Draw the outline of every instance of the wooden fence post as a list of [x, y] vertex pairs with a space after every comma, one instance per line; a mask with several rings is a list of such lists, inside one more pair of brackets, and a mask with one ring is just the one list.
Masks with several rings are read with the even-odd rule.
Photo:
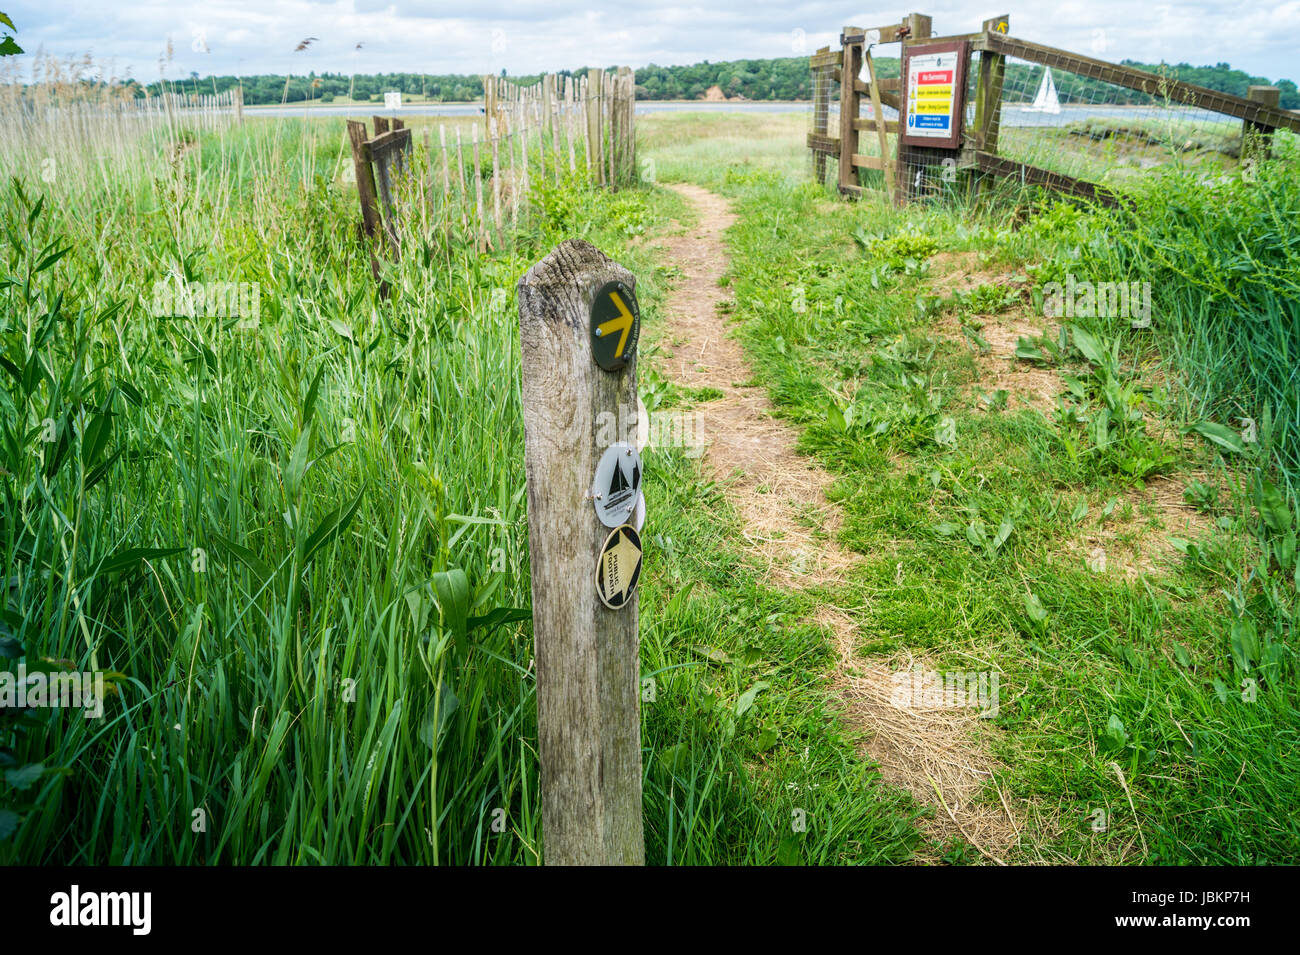
[[355, 177], [361, 206], [363, 229], [368, 237], [374, 238], [378, 229], [379, 221], [375, 180], [372, 167], [365, 150], [366, 132], [364, 123], [348, 119], [347, 128], [353, 157]]
[[466, 208], [469, 203], [469, 196], [464, 167], [464, 154], [460, 127], [456, 128], [456, 164], [459, 193], [460, 217], [462, 228], [467, 226]]
[[[1001, 101], [1005, 75], [1005, 56], [988, 50], [982, 50], [979, 59], [979, 69], [976, 89], [974, 127], [974, 146], [976, 151], [996, 154], [1001, 122]], [[1009, 31], [1009, 14], [987, 19], [982, 25], [982, 33], [997, 32], [1004, 35]], [[976, 195], [985, 194], [991, 185], [992, 179], [986, 174], [975, 172]]]
[[618, 71], [620, 94], [618, 123], [620, 143], [620, 185], [634, 185], [637, 180], [635, 128], [635, 74], [631, 67], [619, 67]]
[[492, 172], [491, 178], [492, 196], [492, 212], [493, 228], [497, 246], [501, 247], [503, 241], [501, 208], [501, 175], [499, 146], [500, 132], [500, 124], [499, 117], [494, 117], [490, 125], [491, 131], [491, 150]]
[[[1247, 120], [1243, 122], [1242, 136], [1241, 162], [1246, 163], [1260, 159], [1267, 159], [1271, 152], [1273, 128], [1257, 124]], [[1252, 85], [1248, 87], [1247, 99], [1273, 107], [1278, 107], [1280, 99], [1280, 89], [1274, 86]]]
[[[394, 252], [400, 249], [400, 236], [396, 226], [401, 213], [399, 202], [401, 195], [400, 186], [405, 168], [405, 154], [411, 147], [411, 131], [403, 126], [388, 131], [363, 144], [364, 156], [374, 171], [374, 180], [382, 206], [384, 231]], [[400, 124], [401, 120], [393, 120], [394, 124]]]
[[472, 158], [474, 169], [474, 174], [476, 221], [476, 247], [480, 252], [485, 251], [489, 244], [487, 237], [486, 217], [484, 203], [479, 142], [478, 128], [475, 124], [471, 127], [472, 149]]
[[840, 127], [839, 131], [840, 147], [838, 169], [838, 184], [840, 192], [844, 194], [861, 195], [861, 188], [858, 182], [858, 175], [853, 163], [853, 155], [859, 152], [859, 130], [856, 125], [860, 112], [861, 95], [857, 88], [857, 80], [862, 64], [863, 43], [845, 42], [843, 48], [841, 83]]
[[569, 162], [569, 169], [571, 176], [576, 172], [573, 123], [574, 95], [574, 78], [566, 75], [564, 86], [564, 126]]
[[604, 184], [606, 180], [605, 175], [603, 133], [603, 70], [593, 69], [587, 73], [589, 84], [588, 115], [588, 148], [595, 174], [595, 184]]
[[[926, 147], [909, 146], [903, 142], [904, 120], [903, 109], [900, 109], [900, 131], [898, 136], [895, 160], [895, 185], [894, 200], [896, 204], [904, 204], [913, 194], [913, 170], [924, 160]], [[932, 36], [932, 19], [928, 15], [910, 14], [903, 23], [907, 30], [900, 44], [900, 69], [904, 69], [900, 90], [900, 106], [905, 107], [901, 97], [907, 95], [905, 67], [908, 47], [913, 43], [928, 39]]]
[[[626, 343], [625, 366], [610, 372], [597, 365], [592, 342], [592, 309], [609, 294], [608, 282], [620, 282], [631, 291], [635, 277], [584, 240], [567, 239], [525, 274], [518, 284], [522, 363], [521, 367], [536, 672], [544, 854], [547, 865], [644, 864], [640, 742], [638, 609], [634, 586], [640, 567], [639, 538], [619, 527], [612, 531], [597, 514], [594, 498], [598, 463], [627, 414], [634, 441], [637, 403], [635, 335]], [[603, 602], [612, 568], [627, 583], [627, 601], [617, 610]], [[619, 561], [605, 562], [613, 547]], [[624, 303], [635, 315], [635, 301]]]

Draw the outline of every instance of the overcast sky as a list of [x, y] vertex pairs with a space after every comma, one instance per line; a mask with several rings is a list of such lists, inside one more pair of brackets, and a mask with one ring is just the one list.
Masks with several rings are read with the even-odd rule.
[[[159, 58], [170, 38], [175, 56], [165, 72], [172, 79], [199, 74], [340, 72], [531, 73], [592, 65], [688, 64], [701, 61], [804, 55], [836, 40], [845, 24], [869, 27], [899, 21], [910, 8], [868, 3], [773, 0], [731, 0], [558, 3], [554, 0], [481, 0], [456, 3], [365, 0], [227, 0], [90, 3], [85, 0], [0, 0], [18, 28], [18, 41], [30, 54], [40, 48], [61, 57], [90, 53], [114, 73], [152, 82], [159, 77]], [[1225, 62], [1259, 76], [1300, 79], [1300, 0], [1261, 0], [1251, 3], [1136, 3], [1131, 0], [1021, 4], [999, 2], [998, 8], [986, 2], [927, 2], [918, 10], [933, 16], [935, 33], [972, 32], [987, 17], [1010, 11], [1013, 35], [1111, 60], [1188, 62], [1197, 65]], [[306, 37], [318, 37], [305, 52], [291, 52]]]

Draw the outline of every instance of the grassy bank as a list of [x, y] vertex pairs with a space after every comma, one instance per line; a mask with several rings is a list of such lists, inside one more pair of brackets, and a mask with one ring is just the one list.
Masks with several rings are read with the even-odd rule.
[[[354, 240], [355, 198], [345, 182], [342, 123], [287, 123], [188, 137], [182, 150], [144, 139], [134, 163], [63, 167], [50, 183], [28, 175], [5, 186], [4, 448], [0, 550], [7, 587], [2, 648], [11, 667], [108, 674], [104, 720], [62, 710], [3, 711], [0, 859], [32, 863], [536, 863], [541, 855], [530, 635], [518, 612], [529, 600], [514, 284], [523, 270], [563, 237], [583, 235], [634, 269], [651, 336], [666, 273], [633, 239], [683, 210], [653, 189], [611, 194], [577, 180], [539, 185], [525, 229], [505, 250], [481, 257], [457, 231], [455, 217], [411, 223], [402, 262], [384, 266], [392, 295], [378, 298], [365, 249]], [[852, 757], [810, 676], [822, 663], [812, 632], [775, 626], [791, 609], [781, 596], [761, 593], [729, 541], [735, 517], [681, 451], [648, 452], [651, 552], [643, 599], [644, 670], [659, 690], [645, 708], [647, 858], [655, 863], [904, 860], [914, 840], [906, 798], [882, 791]], [[258, 321], [154, 316], [153, 285], [170, 278], [258, 285]], [[815, 819], [835, 820], [798, 845], [788, 837], [794, 804]], [[646, 392], [654, 408], [688, 400], [662, 384]]]
[[[1265, 169], [1257, 182], [1210, 189], [1180, 173], [1151, 182], [1134, 211], [1105, 216], [1052, 205], [894, 210], [879, 200], [843, 204], [807, 181], [798, 143], [763, 119], [706, 139], [699, 118], [647, 122], [646, 149], [665, 178], [693, 178], [731, 195], [740, 220], [731, 233], [737, 329], [781, 413], [801, 427], [804, 449], [840, 477], [835, 494], [847, 516], [841, 540], [863, 557], [834, 604], [855, 608], [862, 655], [903, 668], [916, 659], [940, 672], [986, 666], [1001, 673], [1003, 700], [991, 743], [1002, 765], [986, 799], [1011, 792], [1024, 827], [1015, 859], [1249, 864], [1295, 859], [1300, 836], [1289, 808], [1297, 792], [1294, 612], [1297, 568], [1290, 512], [1273, 483], [1287, 468], [1285, 430], [1290, 355], [1297, 341], [1287, 259], [1292, 243], [1262, 237], [1293, 234], [1297, 206], [1286, 170]], [[1079, 281], [1152, 281], [1154, 329], [1088, 317], [1058, 322], [1043, 315], [1041, 287], [1070, 273]], [[1256, 408], [1271, 400], [1275, 457], [1225, 428], [1229, 409]], [[757, 145], [744, 163], [727, 158], [738, 137]]]
[[[1006, 793], [1022, 832], [1007, 861], [1281, 862], [1296, 858], [1295, 539], [1284, 489], [1293, 470], [1294, 186], [1270, 172], [1216, 204], [1168, 179], [1125, 218], [1048, 205], [980, 210], [843, 203], [808, 183], [803, 116], [670, 114], [639, 119], [641, 156], [659, 181], [697, 181], [730, 197], [741, 220], [730, 233], [736, 326], [760, 380], [811, 456], [836, 475], [844, 544], [861, 558], [839, 586], [797, 593], [763, 582], [726, 496], [682, 448], [647, 449], [647, 559], [641, 597], [645, 796], [647, 861], [664, 864], [969, 862], [982, 858], [962, 840], [932, 845], [923, 822], [937, 811], [883, 779], [861, 748], [870, 731], [826, 687], [837, 661], [819, 607], [849, 608], [863, 659], [1001, 674], [1002, 706], [981, 740], [998, 760], [990, 807]], [[0, 647], [8, 667], [106, 673], [105, 718], [58, 710], [0, 710], [0, 861], [34, 863], [537, 863], [542, 856], [537, 771], [514, 282], [562, 237], [585, 236], [635, 272], [645, 324], [640, 392], [649, 410], [691, 410], [712, 395], [675, 388], [662, 374], [658, 349], [672, 348], [660, 308], [677, 272], [647, 237], [692, 223], [679, 198], [654, 186], [615, 193], [537, 175], [522, 232], [494, 253], [478, 254], [451, 214], [412, 217], [402, 260], [383, 267], [392, 294], [380, 298], [361, 243], [341, 121], [260, 123], [171, 142], [105, 136], [45, 178], [37, 139], [5, 150], [0, 322], [0, 559], [6, 588]], [[1048, 321], [1033, 290], [1066, 277], [1153, 282], [1154, 329], [1101, 320]], [[156, 282], [256, 283], [259, 319], [159, 317], [151, 306]], [[1261, 438], [1244, 442], [1232, 416], [1255, 416]]]

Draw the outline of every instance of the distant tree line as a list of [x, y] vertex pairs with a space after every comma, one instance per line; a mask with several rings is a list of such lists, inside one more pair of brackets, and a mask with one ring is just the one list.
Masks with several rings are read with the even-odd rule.
[[[242, 85], [246, 105], [312, 101], [326, 102], [351, 95], [355, 100], [381, 102], [385, 91], [397, 90], [407, 96], [447, 102], [474, 102], [483, 96], [481, 75], [402, 73], [361, 74], [309, 73], [301, 75], [218, 76], [167, 82], [170, 90], [203, 93], [220, 92]], [[766, 59], [749, 59], [681, 66], [650, 65], [636, 70], [636, 97], [641, 100], [700, 99], [714, 85], [727, 97], [754, 100], [806, 100], [812, 98], [811, 80], [807, 56]], [[1277, 85], [1281, 91], [1280, 106], [1289, 109], [1300, 109], [1300, 94], [1294, 81], [1252, 76], [1225, 63], [1209, 66], [1147, 64], [1125, 59], [1124, 65], [1159, 73], [1222, 92], [1245, 96], [1250, 85]], [[1054, 81], [1062, 103], [1152, 104], [1157, 98], [1081, 76], [1053, 71]], [[1006, 96], [1011, 101], [1032, 99], [1043, 71], [1041, 66], [1011, 63], [1007, 65]], [[885, 77], [899, 76], [898, 58], [876, 57], [878, 72]], [[135, 95], [156, 94], [161, 84], [157, 82], [135, 89]], [[538, 79], [534, 76], [511, 76], [512, 81], [526, 85]], [[584, 76], [588, 68], [558, 72], [559, 76]]]
[[[1300, 93], [1295, 82], [1285, 79], [1274, 82], [1265, 77], [1251, 76], [1224, 63], [1213, 66], [1194, 67], [1184, 62], [1176, 65], [1143, 63], [1125, 59], [1120, 64], [1218, 91], [1246, 98], [1250, 85], [1276, 85], [1279, 89], [1279, 105], [1285, 109], [1300, 109]], [[1163, 100], [1160, 96], [1146, 94], [1076, 74], [1053, 70], [1053, 81], [1061, 103], [1089, 104], [1100, 103], [1124, 105], [1157, 105]], [[1036, 65], [1008, 63], [1003, 100], [1012, 102], [1033, 100], [1045, 68]]]

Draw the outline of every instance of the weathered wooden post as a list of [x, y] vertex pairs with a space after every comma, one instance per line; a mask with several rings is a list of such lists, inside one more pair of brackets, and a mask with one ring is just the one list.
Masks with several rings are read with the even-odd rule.
[[[1262, 159], [1267, 159], [1270, 155], [1274, 128], [1270, 126], [1243, 120], [1241, 161], [1246, 164]], [[1274, 86], [1252, 85], [1248, 87], [1248, 99], [1272, 107], [1278, 107], [1280, 100], [1280, 89]]]
[[378, 208], [376, 184], [372, 165], [366, 153], [365, 145], [367, 141], [365, 125], [360, 121], [347, 120], [347, 129], [350, 141], [356, 182], [362, 211], [362, 224], [365, 234], [372, 239], [377, 233], [380, 223]]
[[858, 87], [858, 78], [862, 63], [863, 44], [859, 42], [844, 42], [841, 72], [841, 91], [839, 142], [838, 183], [841, 194], [860, 195], [862, 190], [858, 183], [858, 175], [853, 163], [853, 156], [859, 152], [859, 129], [857, 124], [860, 112], [860, 91]]
[[[1006, 69], [1006, 56], [982, 48], [979, 59], [979, 70], [977, 82], [974, 124], [975, 128], [974, 147], [976, 153], [985, 152], [993, 154], [997, 152], [1001, 118], [1001, 101]], [[1006, 36], [1009, 30], [1009, 13], [983, 21], [981, 31], [985, 34], [994, 32]], [[992, 183], [992, 177], [983, 173], [975, 173], [977, 194], [985, 194]]]
[[620, 441], [619, 426], [629, 427], [634, 442], [636, 422], [636, 346], [639, 324], [632, 274], [585, 241], [571, 239], [562, 243], [526, 273], [518, 284], [522, 362], [522, 380], [545, 860], [547, 864], [643, 864], [637, 585], [641, 567], [641, 547], [636, 525], [642, 474], [635, 446]]

